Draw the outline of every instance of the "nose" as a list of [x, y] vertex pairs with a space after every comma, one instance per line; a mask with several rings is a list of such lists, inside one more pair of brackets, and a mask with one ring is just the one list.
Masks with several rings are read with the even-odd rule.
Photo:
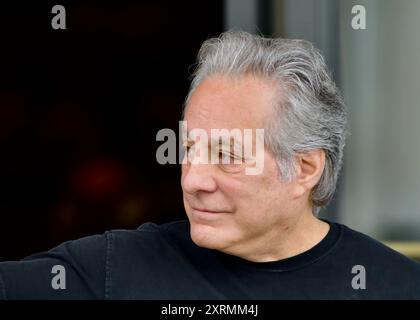
[[212, 171], [213, 169], [211, 164], [183, 164], [182, 167], [182, 171], [181, 184], [183, 189], [186, 193], [193, 194], [199, 192], [212, 192], [216, 191], [217, 187]]

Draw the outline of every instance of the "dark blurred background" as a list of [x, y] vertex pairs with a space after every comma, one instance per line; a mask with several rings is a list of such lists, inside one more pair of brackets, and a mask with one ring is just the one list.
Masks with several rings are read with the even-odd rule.
[[[8, 5], [0, 4], [0, 145], [1, 149], [0, 166], [0, 260], [19, 259], [31, 253], [48, 249], [63, 241], [116, 228], [134, 228], [146, 221], [161, 222], [185, 218], [179, 181], [181, 168], [175, 165], [160, 166], [156, 161], [156, 149], [162, 142], [156, 142], [156, 132], [164, 127], [177, 130], [184, 98], [187, 93], [189, 84], [188, 78], [198, 50], [203, 41], [222, 32], [223, 1], [175, 1], [164, 3], [156, 1], [102, 2], [71, 1]], [[51, 26], [52, 8], [56, 4], [65, 5], [67, 30], [53, 30]]]

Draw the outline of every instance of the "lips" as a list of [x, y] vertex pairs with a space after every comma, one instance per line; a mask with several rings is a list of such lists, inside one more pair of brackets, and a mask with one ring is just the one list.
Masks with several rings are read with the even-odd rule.
[[218, 211], [213, 211], [206, 208], [201, 208], [191, 207], [192, 209], [191, 215], [192, 221], [197, 222], [195, 223], [203, 224], [212, 223], [220, 220], [220, 218], [224, 217], [224, 212]]
[[191, 208], [195, 211], [211, 214], [214, 214], [223, 213], [222, 211], [212, 210], [210, 210], [205, 208], [201, 208], [193, 207]]

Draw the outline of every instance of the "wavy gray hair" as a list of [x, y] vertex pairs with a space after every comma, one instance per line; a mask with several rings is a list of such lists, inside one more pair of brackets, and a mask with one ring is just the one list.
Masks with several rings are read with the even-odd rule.
[[274, 116], [267, 120], [265, 131], [265, 145], [275, 156], [281, 178], [291, 182], [295, 177], [295, 158], [298, 153], [306, 152], [316, 149], [323, 149], [326, 156], [325, 166], [321, 178], [311, 192], [311, 198], [314, 214], [318, 213], [321, 207], [326, 206], [333, 196], [342, 164], [343, 153], [347, 131], [347, 113], [342, 97], [328, 71], [322, 55], [310, 42], [304, 40], [278, 39], [265, 38], [240, 31], [228, 31], [215, 38], [208, 39], [202, 45], [198, 53], [196, 69], [192, 76], [192, 83], [186, 99], [185, 106], [196, 87], [207, 77], [214, 74], [240, 75], [251, 74], [276, 80], [280, 94], [274, 109]]

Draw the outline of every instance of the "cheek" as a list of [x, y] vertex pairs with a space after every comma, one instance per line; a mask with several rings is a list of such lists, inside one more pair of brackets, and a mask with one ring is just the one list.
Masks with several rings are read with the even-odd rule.
[[264, 211], [265, 202], [267, 201], [267, 194], [263, 183], [256, 181], [255, 177], [249, 176], [245, 176], [225, 184], [219, 184], [220, 189], [223, 193], [227, 201], [230, 202], [234, 209], [233, 221], [235, 225], [240, 225], [244, 227], [248, 226], [251, 227], [260, 220]]
[[260, 176], [247, 176], [245, 180], [241, 183], [240, 191], [237, 190], [237, 194], [239, 199], [238, 204], [240, 204], [240, 214], [244, 223], [257, 225], [266, 224], [276, 219], [276, 216], [281, 215], [282, 208], [287, 204], [287, 186], [285, 186], [277, 176], [275, 171], [273, 172], [269, 171]]
[[180, 182], [181, 180], [181, 185], [182, 185], [185, 175], [186, 169], [186, 165], [182, 164], [181, 167], [181, 177]]
[[243, 193], [243, 188], [241, 188], [241, 184], [239, 181], [229, 178], [231, 179], [223, 179], [216, 181], [218, 188], [218, 194], [215, 198], [219, 199], [227, 204], [230, 209], [235, 212], [241, 207], [241, 203], [244, 196]]

